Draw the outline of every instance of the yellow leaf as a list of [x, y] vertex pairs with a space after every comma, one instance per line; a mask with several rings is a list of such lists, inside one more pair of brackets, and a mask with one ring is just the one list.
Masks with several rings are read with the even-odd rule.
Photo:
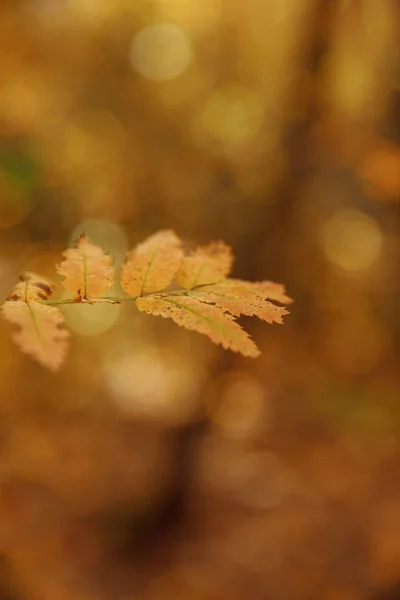
[[53, 293], [53, 286], [51, 282], [45, 278], [32, 272], [25, 272], [20, 275], [18, 284], [17, 282], [7, 300], [21, 300], [25, 302], [39, 302], [47, 299]]
[[272, 300], [280, 303], [285, 305], [293, 303], [293, 299], [286, 295], [285, 285], [269, 281], [255, 282], [244, 282], [240, 280], [232, 279], [233, 280], [228, 279], [227, 282], [232, 282], [232, 285], [239, 286], [244, 283], [246, 286], [250, 284], [260, 297], [264, 299]]
[[128, 253], [126, 261], [121, 269], [121, 284], [126, 293], [134, 297], [164, 289], [169, 285], [175, 276], [181, 262], [183, 254], [181, 247], [181, 242], [174, 232], [169, 230], [163, 230], [148, 238]]
[[223, 348], [232, 350], [249, 357], [257, 357], [260, 352], [245, 330], [244, 331], [231, 315], [225, 313], [221, 308], [201, 302], [194, 298], [188, 296], [164, 295], [155, 295], [136, 299], [136, 303], [140, 311], [157, 316], [161, 316], [165, 318], [170, 318], [177, 324], [190, 330], [194, 330], [207, 336], [216, 344], [220, 344]]
[[283, 286], [269, 282], [250, 282], [232, 279], [228, 279], [222, 282], [212, 285], [204, 286], [190, 292], [190, 295], [204, 302], [214, 304], [236, 316], [244, 315], [249, 316], [256, 316], [262, 320], [271, 323], [282, 323], [282, 317], [289, 313], [286, 309], [275, 305], [265, 299], [272, 296], [282, 303], [291, 302], [290, 298], [285, 295]]
[[226, 277], [229, 273], [232, 267], [233, 259], [231, 248], [224, 243], [220, 241], [218, 242], [213, 242], [207, 246], [198, 248], [192, 252], [189, 256], [184, 257], [179, 270], [177, 279], [179, 284], [186, 289], [192, 289], [197, 286], [201, 285], [214, 283]]
[[13, 335], [13, 340], [23, 352], [29, 355], [42, 365], [53, 371], [57, 370], [63, 362], [68, 348], [68, 340], [69, 334], [66, 329], [61, 328], [65, 321], [64, 315], [57, 308], [36, 302], [29, 302], [22, 300], [7, 300], [2, 307], [2, 315], [8, 321], [19, 326], [21, 330]]
[[64, 288], [82, 299], [87, 299], [104, 294], [111, 288], [114, 280], [114, 276], [113, 259], [100, 247], [94, 244], [83, 233], [75, 243], [74, 247], [70, 248], [63, 252], [65, 260], [57, 266], [57, 271], [61, 278]]

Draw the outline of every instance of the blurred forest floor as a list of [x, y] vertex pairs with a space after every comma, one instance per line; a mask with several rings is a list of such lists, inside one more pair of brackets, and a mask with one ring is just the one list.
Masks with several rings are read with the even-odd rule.
[[264, 354], [257, 360], [240, 358], [164, 320], [140, 315], [128, 306], [69, 307], [65, 312], [74, 335], [69, 361], [57, 376], [44, 371], [12, 346], [8, 324], [0, 323], [0, 600], [245, 600], [358, 600], [400, 598], [400, 2], [394, 0], [11, 0], [0, 1], [0, 293], [5, 300], [22, 270], [36, 271], [56, 280], [54, 265], [63, 249], [83, 230], [121, 261], [127, 249], [157, 230], [172, 228], [190, 245], [223, 238], [236, 254], [234, 277], [283, 282], [294, 302], [283, 326], [245, 322]]

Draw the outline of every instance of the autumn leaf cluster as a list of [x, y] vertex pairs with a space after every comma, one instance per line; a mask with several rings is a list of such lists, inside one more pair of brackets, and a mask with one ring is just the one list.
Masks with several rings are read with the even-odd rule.
[[[282, 285], [268, 281], [252, 282], [229, 278], [233, 261], [232, 249], [223, 242], [214, 242], [185, 255], [182, 242], [173, 231], [163, 229], [129, 251], [120, 272], [120, 281], [126, 296], [121, 297], [109, 295], [115, 279], [115, 271], [112, 257], [104, 250], [90, 241], [83, 233], [72, 248], [63, 251], [63, 261], [56, 267], [63, 286], [71, 295], [70, 299], [52, 300], [53, 287], [52, 283], [33, 273], [23, 273], [2, 307], [2, 316], [20, 328], [13, 338], [20, 349], [46, 367], [55, 372], [64, 362], [68, 347], [69, 335], [61, 308], [62, 304], [81, 303], [92, 304], [102, 302], [117, 303], [132, 300], [141, 312], [172, 319], [178, 325], [205, 335], [213, 342], [248, 357], [256, 357], [261, 353], [246, 331], [237, 323], [236, 318], [242, 315], [255, 316], [268, 323], [282, 323], [282, 317], [289, 311], [273, 302], [285, 305], [291, 302]], [[177, 288], [171, 289], [172, 282], [177, 282]]]

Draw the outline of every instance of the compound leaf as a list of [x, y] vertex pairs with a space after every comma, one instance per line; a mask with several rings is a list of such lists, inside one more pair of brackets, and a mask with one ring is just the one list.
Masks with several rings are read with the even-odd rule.
[[[282, 317], [289, 313], [284, 306], [276, 306], [275, 302], [285, 306], [293, 301], [286, 294], [284, 286], [270, 281], [252, 282], [228, 278], [233, 260], [231, 248], [222, 242], [215, 242], [197, 249], [187, 256], [183, 256], [182, 243], [172, 230], [162, 230], [147, 239], [128, 253], [126, 261], [121, 269], [121, 285], [129, 297], [108, 296], [102, 297], [112, 286], [114, 279], [113, 260], [102, 248], [94, 244], [83, 234], [74, 245], [63, 253], [64, 260], [56, 267], [65, 288], [75, 296], [71, 299], [47, 300], [52, 292], [52, 283], [34, 273], [24, 273], [1, 308], [3, 317], [20, 328], [13, 338], [22, 351], [30, 355], [44, 366], [54, 371], [63, 363], [67, 351], [69, 332], [64, 328], [65, 318], [55, 305], [79, 302], [106, 302], [119, 303], [126, 300], [135, 301], [139, 311], [171, 319], [180, 326], [203, 334], [216, 344], [249, 357], [256, 357], [261, 353], [249, 336], [235, 320], [241, 315], [254, 316], [269, 323], [282, 323]], [[160, 293], [167, 288], [175, 277], [182, 289]]]

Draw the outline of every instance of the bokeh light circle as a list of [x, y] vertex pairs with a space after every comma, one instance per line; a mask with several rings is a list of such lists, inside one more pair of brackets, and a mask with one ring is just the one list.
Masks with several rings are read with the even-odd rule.
[[263, 109], [261, 101], [258, 95], [254, 90], [238, 85], [228, 84], [214, 90], [206, 100], [202, 109], [196, 117], [193, 124], [193, 133], [197, 144], [204, 146], [215, 152], [224, 154], [241, 151], [251, 143], [252, 143], [259, 133], [263, 120]]
[[322, 245], [327, 258], [336, 266], [349, 273], [356, 274], [368, 270], [378, 261], [382, 251], [383, 243], [383, 233], [377, 221], [359, 210], [349, 209], [340, 209], [331, 216], [325, 223], [322, 230]]
[[67, 305], [63, 307], [66, 317], [69, 330], [70, 329], [79, 335], [93, 337], [106, 332], [112, 327], [118, 318], [121, 309], [121, 305], [113, 305], [109, 303], [100, 303], [96, 304], [81, 304]]
[[135, 37], [131, 45], [130, 57], [131, 63], [134, 68], [138, 73], [147, 78], [157, 82], [169, 81], [174, 79], [181, 75], [190, 63], [192, 55], [191, 45], [187, 35], [181, 28], [172, 23], [165, 22], [152, 25], [141, 30]]
[[80, 222], [73, 230], [70, 237], [70, 246], [84, 232], [94, 243], [99, 245], [111, 255], [117, 265], [124, 259], [128, 248], [128, 239], [122, 227], [118, 224], [108, 219], [98, 218], [89, 218]]
[[111, 395], [112, 402], [117, 411], [127, 416], [136, 417], [168, 423], [172, 425], [181, 424], [192, 420], [197, 410], [197, 401], [196, 390], [203, 375], [199, 369], [189, 361], [183, 364], [173, 352], [166, 352], [149, 347], [144, 340], [137, 348], [133, 347], [121, 353], [110, 353], [103, 365], [105, 386]]

